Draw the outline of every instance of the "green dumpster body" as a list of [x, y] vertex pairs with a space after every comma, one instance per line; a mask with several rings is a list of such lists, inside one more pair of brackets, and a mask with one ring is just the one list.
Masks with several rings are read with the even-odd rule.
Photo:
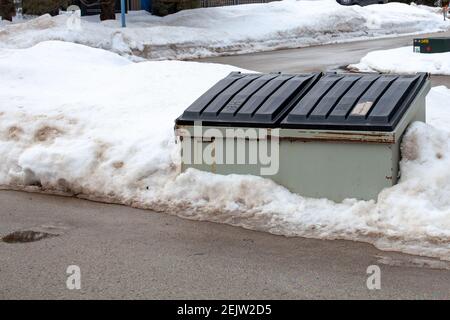
[[437, 38], [428, 38], [414, 39], [414, 45], [413, 43], [414, 52], [419, 53], [439, 53], [450, 52], [450, 38], [443, 37], [439, 37]]
[[[380, 191], [397, 183], [400, 176], [399, 162], [401, 157], [400, 148], [402, 138], [408, 126], [414, 121], [425, 121], [425, 97], [430, 89], [430, 83], [427, 75], [405, 76], [353, 75], [320, 75], [298, 89], [291, 83], [292, 94], [286, 94], [289, 80], [265, 97], [260, 91], [271, 84], [272, 79], [260, 89], [253, 79], [250, 84], [242, 82], [243, 88], [239, 89], [236, 81], [218, 94], [214, 88], [201, 97], [176, 120], [175, 130], [181, 149], [181, 171], [191, 168], [219, 174], [249, 174], [268, 178], [294, 192], [306, 197], [327, 198], [337, 202], [350, 198], [365, 200], [376, 199]], [[266, 174], [269, 164], [250, 160], [250, 152], [256, 151], [264, 142], [266, 150], [278, 150], [277, 170]], [[387, 103], [392, 92], [397, 103], [391, 103], [396, 112], [396, 120], [386, 127], [381, 123], [382, 117], [376, 117], [375, 112], [381, 114], [382, 106], [376, 103]], [[237, 120], [239, 113], [252, 108], [251, 103], [262, 97], [264, 101], [252, 115]], [[245, 163], [238, 163], [236, 154], [245, 149]], [[275, 121], [273, 114], [265, 113], [261, 109], [270, 109], [269, 105], [282, 112], [276, 112]], [[207, 115], [208, 110], [215, 107], [215, 102], [222, 105], [217, 112]], [[373, 115], [375, 123], [371, 123], [370, 116], [360, 117], [360, 110]], [[339, 120], [338, 114], [347, 107], [349, 111]], [[305, 118], [302, 114], [310, 105], [314, 105]], [[255, 128], [265, 133], [256, 136], [252, 134]], [[225, 161], [230, 152], [234, 161]], [[229, 83], [219, 83], [218, 87], [226, 87]], [[207, 161], [203, 160], [205, 154], [211, 157]], [[365, 88], [364, 80], [372, 85]], [[204, 121], [190, 122], [196, 118]], [[369, 99], [378, 99], [367, 104]], [[329, 120], [335, 115], [335, 122]], [[276, 144], [278, 148], [272, 148], [272, 144]], [[255, 88], [249, 89], [253, 83]], [[365, 111], [363, 106], [369, 106]]]

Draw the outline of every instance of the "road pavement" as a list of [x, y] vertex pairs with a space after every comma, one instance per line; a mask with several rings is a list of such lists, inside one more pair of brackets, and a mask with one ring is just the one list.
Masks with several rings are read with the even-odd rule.
[[[359, 41], [346, 43], [325, 45], [294, 49], [289, 49], [240, 55], [216, 57], [200, 59], [194, 60], [201, 62], [209, 62], [227, 64], [250, 70], [261, 72], [280, 72], [295, 73], [319, 71], [340, 71], [350, 64], [359, 62], [361, 58], [371, 51], [389, 49], [405, 46], [412, 45], [413, 39], [418, 37], [437, 36], [446, 36], [450, 37], [450, 31], [441, 33], [380, 39], [367, 41]], [[440, 76], [432, 77], [432, 85], [445, 85], [450, 88], [450, 77]]]
[[[0, 237], [18, 231], [47, 232], [56, 236], [29, 243], [0, 243], [0, 299], [97, 299], [140, 298], [155, 299], [304, 299], [309, 298], [390, 299], [411, 298], [450, 299], [450, 263], [402, 254], [379, 251], [369, 244], [347, 241], [328, 241], [278, 236], [215, 223], [191, 221], [166, 214], [115, 205], [96, 203], [79, 199], [0, 190]], [[368, 277], [367, 268], [372, 265], [379, 265], [381, 273], [381, 290], [369, 290], [366, 284]], [[68, 290], [66, 283], [69, 276], [66, 272], [70, 265], [79, 266], [81, 273], [81, 290]]]

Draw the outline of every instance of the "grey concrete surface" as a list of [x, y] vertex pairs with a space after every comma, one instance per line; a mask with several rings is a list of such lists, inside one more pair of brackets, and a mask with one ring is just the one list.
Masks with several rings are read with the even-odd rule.
[[[450, 264], [433, 260], [396, 253], [382, 252], [367, 244], [345, 241], [327, 241], [277, 236], [214, 223], [190, 221], [166, 214], [69, 198], [11, 191], [0, 191], [0, 237], [19, 230], [48, 231], [59, 236], [28, 243], [0, 243], [0, 299], [94, 299], [143, 298], [154, 299], [169, 298], [298, 299], [310, 298], [387, 299], [411, 298], [450, 299]], [[78, 265], [81, 270], [81, 290], [68, 290], [66, 286], [66, 270], [69, 265]], [[369, 291], [366, 286], [368, 265], [378, 265], [381, 270], [381, 290]]]

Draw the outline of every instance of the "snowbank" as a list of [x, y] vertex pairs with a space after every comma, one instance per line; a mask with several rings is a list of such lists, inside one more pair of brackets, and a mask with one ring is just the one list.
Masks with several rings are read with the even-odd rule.
[[124, 55], [130, 55], [153, 59], [183, 59], [228, 54], [242, 53], [356, 40], [372, 37], [394, 36], [398, 34], [422, 33], [447, 30], [450, 26], [450, 22], [444, 22], [441, 15], [433, 8], [395, 3], [362, 7], [356, 6], [340, 6], [335, 0], [301, 1], [290, 0], [265, 4], [257, 4], [188, 10], [161, 18], [153, 16], [145, 12], [133, 12], [128, 15], [128, 29], [119, 28], [119, 20], [101, 23], [92, 21], [98, 17], [83, 19], [79, 30], [76, 23], [68, 23], [68, 17], [64, 15], [53, 17], [46, 15], [32, 21], [0, 27], [0, 47], [9, 48], [26, 48], [45, 40], [60, 40], [78, 43], [115, 52]]
[[409, 131], [403, 145], [402, 180], [397, 186], [384, 190], [379, 196], [378, 202], [349, 200], [339, 204], [323, 199], [310, 199], [293, 194], [270, 180], [252, 176], [237, 175], [221, 176], [192, 170], [180, 175], [178, 150], [174, 140], [173, 121], [191, 102], [215, 82], [237, 68], [230, 66], [173, 61], [135, 63], [110, 52], [64, 42], [45, 42], [28, 49], [0, 49], [0, 183], [3, 187], [72, 194], [83, 197], [163, 211], [190, 219], [214, 221], [289, 236], [301, 236], [328, 239], [346, 239], [370, 242], [380, 248], [450, 259], [450, 90], [444, 87], [434, 88], [428, 97], [430, 124], [415, 124]]
[[413, 52], [413, 47], [403, 47], [394, 49], [374, 51], [369, 53], [361, 59], [360, 63], [351, 65], [350, 64], [349, 69], [358, 71], [367, 72], [400, 73], [404, 74], [420, 72], [426, 72], [437, 75], [450, 75], [450, 53], [442, 53], [426, 54]]
[[431, 124], [435, 127], [445, 131], [450, 131], [450, 103], [449, 98], [450, 90], [443, 86], [442, 86], [432, 88], [432, 93], [428, 95], [427, 100], [427, 122]]

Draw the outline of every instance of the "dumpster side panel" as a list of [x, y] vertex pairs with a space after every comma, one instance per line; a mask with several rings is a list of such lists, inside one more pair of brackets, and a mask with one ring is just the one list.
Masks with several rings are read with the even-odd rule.
[[[208, 172], [222, 174], [245, 174], [261, 176], [261, 165], [257, 163], [249, 163], [247, 159], [250, 159], [250, 149], [257, 147], [258, 142], [254, 139], [253, 141], [242, 139], [233, 140], [229, 139], [215, 139], [211, 140], [193, 137], [189, 138], [183, 138], [181, 141], [182, 157], [181, 170], [184, 171], [191, 168]], [[240, 150], [245, 150], [245, 162], [238, 163], [238, 155]], [[212, 161], [208, 161], [210, 157]], [[229, 143], [227, 146], [227, 140]]]
[[[255, 154], [260, 142], [256, 140], [240, 139], [206, 139], [191, 137], [183, 137], [181, 142], [183, 158], [182, 165], [182, 171], [192, 168], [204, 171], [220, 174], [249, 174], [268, 178], [285, 187], [291, 191], [307, 197], [326, 198], [339, 202], [347, 198], [355, 198], [363, 200], [377, 199], [378, 193], [383, 189], [397, 183], [399, 150], [399, 143], [394, 144], [342, 142], [289, 139], [279, 139], [279, 158], [273, 160], [279, 162], [274, 167], [278, 169], [274, 175], [261, 175], [261, 169], [267, 167], [258, 162], [252, 162], [250, 154]], [[245, 163], [240, 163], [238, 159], [239, 150], [245, 150]], [[269, 151], [271, 147], [271, 142], [267, 140]], [[228, 141], [233, 147], [225, 147]], [[206, 158], [212, 155], [212, 161]]]
[[339, 202], [347, 198], [355, 198], [363, 200], [377, 199], [377, 195], [382, 189], [392, 186], [396, 180], [393, 176], [398, 170], [397, 165], [394, 160], [393, 146], [382, 144], [340, 143], [330, 142], [318, 142], [282, 141], [280, 147], [281, 158], [279, 175], [273, 177], [276, 182], [285, 186], [290, 190], [304, 196], [318, 198], [327, 198]]

